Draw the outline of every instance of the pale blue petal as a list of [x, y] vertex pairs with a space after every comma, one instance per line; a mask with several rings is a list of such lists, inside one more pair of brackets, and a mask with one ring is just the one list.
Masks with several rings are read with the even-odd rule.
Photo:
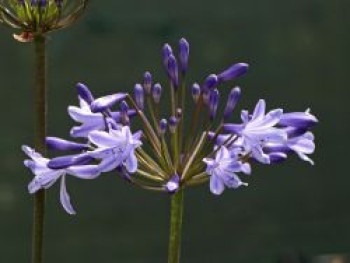
[[117, 166], [121, 165], [122, 162], [119, 160], [117, 160], [113, 157], [110, 157], [103, 159], [101, 163], [99, 164], [99, 168], [101, 172], [108, 172], [114, 170]]
[[213, 194], [218, 195], [222, 194], [224, 190], [225, 186], [223, 182], [219, 177], [215, 175], [211, 175], [210, 180], [210, 190]]
[[287, 143], [290, 148], [295, 151], [298, 152], [309, 154], [313, 153], [315, 149], [315, 145], [313, 141], [301, 138], [301, 139], [294, 140], [292, 139]]
[[60, 195], [60, 200], [62, 205], [66, 212], [72, 215], [76, 214], [76, 213], [70, 201], [70, 197], [67, 191], [66, 186], [66, 180], [65, 176], [62, 176], [61, 180]]
[[68, 169], [67, 168], [67, 173], [73, 176], [77, 177], [81, 179], [93, 179], [97, 178], [100, 174], [100, 170], [98, 165], [82, 165], [80, 166], [73, 166]]
[[88, 137], [91, 142], [99, 147], [111, 147], [115, 146], [118, 141], [115, 137], [110, 134], [110, 133], [102, 131], [94, 131], [90, 132]]
[[241, 166], [241, 171], [246, 174], [250, 175], [251, 173], [251, 165], [248, 163], [243, 163]]
[[306, 155], [300, 152], [296, 152], [300, 159], [301, 158], [303, 160], [308, 162], [312, 165], [314, 165], [314, 161]]
[[99, 148], [93, 151], [89, 151], [88, 154], [92, 157], [96, 159], [103, 159], [108, 158], [113, 156], [113, 148]]
[[268, 155], [264, 153], [260, 147], [256, 147], [252, 148], [252, 154], [253, 158], [254, 158], [258, 161], [264, 164], [270, 164], [270, 159]]
[[129, 173], [133, 173], [136, 172], [138, 166], [138, 162], [136, 157], [133, 151], [132, 151], [129, 156], [126, 160], [125, 164], [126, 168], [126, 169]]
[[105, 125], [104, 122], [101, 122], [101, 123], [94, 124], [96, 123], [90, 124], [84, 124], [80, 126], [76, 126], [71, 129], [70, 134], [73, 137], [88, 137], [89, 133], [95, 130], [101, 130], [105, 129]]
[[265, 129], [273, 126], [277, 124], [283, 114], [283, 110], [281, 109], [276, 109], [271, 111], [260, 121], [256, 123], [257, 128], [261, 129]]
[[35, 161], [43, 164], [48, 161], [48, 159], [43, 157], [40, 153], [37, 152], [32, 148], [26, 145], [23, 145], [22, 148], [23, 152], [29, 157]]
[[68, 113], [73, 120], [77, 122], [84, 123], [98, 123], [103, 122], [103, 115], [100, 113], [91, 113], [91, 111], [74, 106], [69, 106], [68, 109]]
[[266, 104], [265, 100], [261, 99], [260, 99], [255, 108], [252, 116], [252, 120], [259, 120], [263, 118], [265, 114]]
[[229, 188], [237, 189], [238, 188], [244, 184], [236, 174], [232, 173], [231, 174], [227, 173], [222, 173], [221, 176], [225, 185]]

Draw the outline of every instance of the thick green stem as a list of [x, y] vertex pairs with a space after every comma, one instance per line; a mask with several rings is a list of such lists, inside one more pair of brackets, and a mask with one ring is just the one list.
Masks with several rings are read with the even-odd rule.
[[[35, 131], [35, 146], [36, 150], [44, 154], [45, 154], [46, 119], [46, 109], [47, 105], [46, 98], [46, 41], [45, 36], [41, 35], [36, 36], [34, 41], [35, 47], [35, 61], [36, 65], [35, 70]], [[44, 224], [45, 202], [45, 190], [39, 190], [34, 197], [34, 217], [32, 237], [32, 263], [42, 263], [43, 259], [43, 244]]]
[[180, 261], [181, 240], [182, 224], [183, 211], [184, 195], [184, 191], [185, 190], [181, 189], [171, 197], [171, 201], [170, 222], [169, 247], [168, 256], [168, 263], [179, 263]]

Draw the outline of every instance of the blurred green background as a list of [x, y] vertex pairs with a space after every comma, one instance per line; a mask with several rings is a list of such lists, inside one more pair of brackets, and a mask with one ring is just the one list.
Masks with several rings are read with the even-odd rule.
[[[248, 62], [251, 66], [250, 74], [239, 81], [244, 95], [239, 107], [251, 109], [259, 98], [266, 98], [269, 108], [282, 107], [289, 111], [301, 111], [310, 106], [321, 122], [315, 130], [317, 148], [314, 168], [292, 156], [287, 163], [273, 167], [255, 166], [249, 187], [233, 191], [227, 191], [220, 197], [211, 196], [207, 185], [186, 191], [185, 218], [183, 240], [183, 263], [242, 262], [307, 262], [317, 255], [330, 254], [346, 254], [350, 252], [350, 194], [349, 187], [350, 179], [346, 165], [348, 152], [349, 110], [350, 11], [350, 1], [344, 0], [257, 0], [236, 1], [232, 0], [126, 1], [104, 0], [92, 1], [85, 16], [71, 28], [51, 35], [49, 43], [49, 73], [50, 79], [49, 134], [66, 138], [73, 123], [66, 114], [67, 105], [76, 104], [75, 82], [82, 81], [86, 82], [97, 96], [123, 90], [131, 91], [135, 82], [140, 81], [144, 70], [151, 70], [159, 80], [163, 73], [160, 61], [160, 48], [165, 41], [175, 45], [180, 37], [185, 36], [191, 44], [190, 81], [201, 80], [210, 73], [218, 72], [233, 62]], [[48, 192], [45, 249], [46, 262], [55, 263], [69, 262], [100, 263], [122, 262], [129, 263], [166, 263], [168, 224], [168, 196], [138, 189], [124, 182], [114, 174], [107, 174], [92, 182], [69, 178], [68, 189], [78, 213], [75, 217], [68, 216], [59, 204], [58, 186], [54, 187]], [[0, 184], [0, 262], [29, 262], [32, 212], [32, 198], [26, 193], [26, 186], [32, 177], [22, 165], [23, 156], [20, 145], [30, 143], [33, 138], [33, 48], [31, 44], [16, 43], [12, 38], [10, 29], [1, 28], [0, 70], [1, 86], [0, 91], [2, 119], [0, 142], [1, 169]]]

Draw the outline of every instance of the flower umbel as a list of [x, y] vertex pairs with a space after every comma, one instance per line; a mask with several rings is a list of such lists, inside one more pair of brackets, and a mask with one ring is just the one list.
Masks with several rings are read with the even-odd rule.
[[[79, 137], [85, 141], [80, 143], [48, 136], [47, 143], [51, 149], [62, 151], [73, 151], [77, 153], [48, 160], [36, 154], [27, 154], [34, 160], [25, 162], [36, 176], [30, 186], [30, 192], [42, 188], [48, 188], [61, 177], [62, 196], [61, 201], [67, 212], [72, 214], [65, 189], [65, 176], [70, 175], [84, 179], [92, 179], [104, 172], [118, 171], [121, 177], [142, 188], [173, 194], [186, 187], [209, 182], [210, 191], [218, 196], [227, 188], [236, 189], [247, 184], [239, 177], [251, 174], [251, 163], [274, 164], [286, 160], [288, 154], [296, 154], [303, 160], [314, 163], [308, 156], [315, 151], [314, 136], [310, 130], [318, 121], [309, 111], [303, 112], [286, 113], [281, 109], [276, 109], [266, 112], [266, 100], [260, 99], [251, 114], [245, 110], [241, 110], [242, 123], [231, 123], [231, 118], [242, 94], [242, 88], [233, 86], [226, 101], [220, 95], [221, 85], [243, 76], [248, 70], [247, 63], [236, 63], [221, 72], [209, 74], [204, 80], [193, 84], [186, 82], [189, 70], [190, 46], [184, 38], [179, 41], [179, 54], [174, 53], [170, 45], [166, 43], [162, 50], [163, 67], [168, 78], [168, 83], [158, 83], [150, 72], [146, 71], [134, 86], [134, 94], [118, 93], [95, 99], [89, 89], [81, 83], [77, 85], [80, 107], [69, 106], [68, 111], [72, 119], [82, 124], [71, 129], [71, 137]], [[169, 109], [161, 108], [161, 100], [168, 99]], [[129, 118], [136, 115], [141, 122], [142, 127], [137, 127], [138, 123]], [[186, 101], [187, 93], [191, 99]], [[162, 95], [168, 92], [169, 96]]]
[[32, 41], [35, 35], [39, 35], [67, 27], [76, 21], [85, 10], [88, 0], [75, 0], [71, 1], [63, 0], [0, 0], [0, 22], [10, 27], [21, 31], [20, 34], [14, 34], [15, 39], [21, 42], [28, 42]]

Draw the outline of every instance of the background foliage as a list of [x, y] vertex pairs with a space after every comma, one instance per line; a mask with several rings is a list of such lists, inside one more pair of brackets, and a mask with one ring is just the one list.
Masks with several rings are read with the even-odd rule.
[[[234, 191], [227, 191], [220, 197], [211, 196], [207, 185], [186, 191], [185, 222], [183, 240], [183, 262], [243, 262], [280, 262], [287, 258], [296, 262], [304, 262], [319, 254], [348, 253], [350, 241], [349, 177], [347, 170], [349, 118], [349, 38], [350, 21], [348, 13], [350, 2], [345, 0], [294, 0], [234, 1], [230, 0], [126, 1], [92, 1], [85, 17], [73, 28], [51, 35], [49, 62], [50, 80], [49, 135], [67, 137], [72, 122], [66, 114], [66, 106], [76, 103], [75, 82], [84, 80], [97, 95], [123, 90], [131, 91], [135, 82], [140, 81], [144, 70], [156, 71], [155, 75], [159, 78], [163, 75], [159, 56], [162, 43], [169, 42], [175, 44], [182, 35], [191, 43], [191, 80], [202, 80], [207, 74], [220, 71], [233, 62], [248, 62], [251, 66], [251, 72], [240, 81], [244, 96], [239, 106], [251, 109], [259, 98], [266, 98], [270, 108], [281, 106], [289, 111], [302, 110], [310, 106], [321, 122], [315, 130], [317, 147], [315, 168], [292, 157], [286, 164], [275, 167], [254, 167], [253, 177], [248, 178], [250, 187]], [[132, 187], [113, 174], [108, 174], [93, 182], [78, 181], [70, 178], [68, 188], [78, 212], [78, 216], [70, 217], [59, 207], [57, 187], [49, 191], [47, 213], [46, 257], [49, 263], [74, 262], [93, 263], [97, 262], [150, 263], [165, 262], [167, 249], [168, 196], [148, 192]], [[0, 93], [2, 116], [0, 150], [2, 174], [0, 180], [0, 262], [28, 262], [32, 206], [31, 198], [26, 192], [26, 186], [32, 176], [21, 165], [24, 156], [20, 151], [21, 144], [31, 142], [33, 137], [32, 89], [33, 85], [33, 50], [31, 46], [17, 43], [10, 37], [12, 32], [1, 27], [0, 71], [1, 85]]]

